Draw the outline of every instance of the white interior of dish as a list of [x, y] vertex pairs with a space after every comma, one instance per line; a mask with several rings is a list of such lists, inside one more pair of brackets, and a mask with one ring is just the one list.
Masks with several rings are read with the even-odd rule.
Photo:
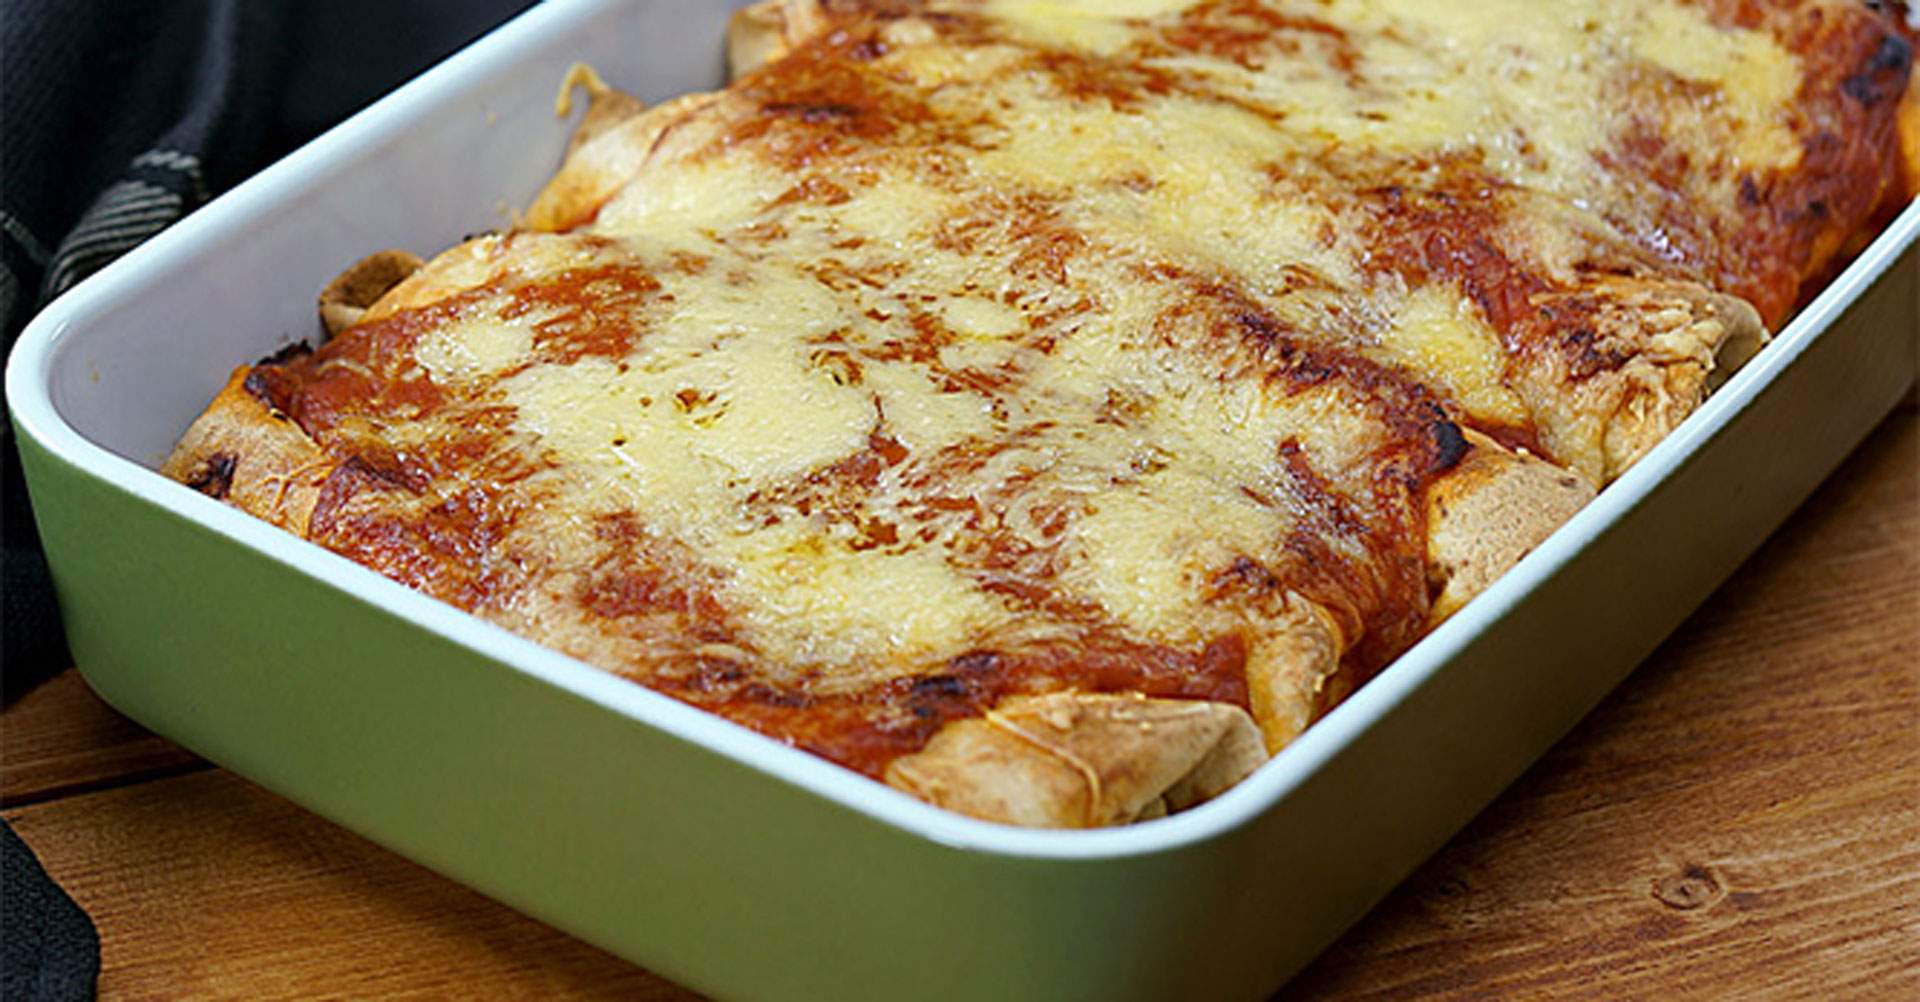
[[553, 115], [557, 86], [571, 62], [588, 61], [613, 83], [651, 100], [720, 83], [726, 5], [700, 0], [558, 0], [542, 5], [167, 231], [61, 298], [32, 324], [9, 363], [7, 393], [21, 427], [68, 461], [125, 490], [546, 682], [926, 837], [977, 850], [1053, 858], [1091, 858], [1160, 851], [1219, 834], [1269, 807], [1437, 672], [1470, 640], [1607, 528], [1753, 398], [1920, 235], [1920, 203], [1910, 207], [1881, 239], [1693, 418], [1506, 577], [1376, 678], [1240, 787], [1197, 810], [1140, 826], [1087, 832], [1028, 831], [979, 822], [936, 810], [836, 767], [532, 644], [438, 603], [162, 478], [152, 472], [233, 367], [317, 334], [315, 293], [345, 265], [374, 250], [399, 246], [427, 255], [475, 232], [506, 226], [553, 172], [570, 127]]

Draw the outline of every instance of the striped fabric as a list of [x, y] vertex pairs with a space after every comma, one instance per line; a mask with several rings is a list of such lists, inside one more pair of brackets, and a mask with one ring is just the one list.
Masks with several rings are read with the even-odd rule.
[[[42, 300], [49, 300], [174, 222], [204, 198], [205, 187], [200, 175], [198, 157], [176, 151], [153, 149], [135, 158], [132, 169], [141, 175], [114, 182], [94, 202], [51, 257], [41, 291]], [[164, 171], [178, 176], [179, 184], [163, 185], [146, 179], [145, 174]], [[182, 186], [192, 195], [182, 194]]]

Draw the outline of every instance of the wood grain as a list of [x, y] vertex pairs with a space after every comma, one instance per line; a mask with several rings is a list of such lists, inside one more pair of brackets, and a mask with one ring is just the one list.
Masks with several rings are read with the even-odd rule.
[[[1281, 994], [1278, 1002], [1399, 999], [1920, 999], [1920, 434], [1911, 408], [1892, 417], [1815, 498], [1615, 694], [1475, 822]], [[35, 707], [25, 700], [6, 711], [7, 790], [38, 791], [5, 813], [54, 875], [95, 918], [104, 938], [104, 999], [373, 997], [693, 1000], [696, 996], [481, 897], [215, 769], [166, 776], [164, 744], [92, 701], [71, 673]]]
[[695, 997], [652, 975], [510, 910], [367, 842], [223, 771], [209, 770], [19, 808], [6, 815], [46, 868], [93, 918], [102, 938], [101, 998], [130, 1000], [372, 998], [687, 1000]]
[[12, 806], [207, 766], [202, 760], [118, 714], [95, 696], [76, 671], [67, 670], [18, 698], [0, 718], [0, 806]]

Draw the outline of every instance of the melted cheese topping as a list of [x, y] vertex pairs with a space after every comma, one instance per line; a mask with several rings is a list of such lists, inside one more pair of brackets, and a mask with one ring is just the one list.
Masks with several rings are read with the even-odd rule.
[[[1192, 644], [1230, 625], [1206, 602], [1209, 581], [1238, 556], [1271, 553], [1293, 524], [1275, 470], [1279, 442], [1299, 442], [1318, 470], [1358, 470], [1384, 437], [1368, 409], [1338, 390], [1303, 394], [1283, 408], [1255, 383], [1222, 379], [1219, 360], [1193, 356], [1187, 332], [1155, 333], [1184, 290], [1139, 277], [1154, 261], [1180, 261], [1269, 292], [1301, 272], [1338, 291], [1361, 286], [1366, 250], [1315, 187], [1275, 185], [1273, 164], [1327, 150], [1427, 159], [1464, 151], [1482, 159], [1494, 182], [1576, 193], [1607, 184], [1594, 160], [1612, 125], [1591, 108], [1626, 66], [1643, 65], [1741, 95], [1726, 101], [1743, 160], [1791, 159], [1765, 112], [1797, 78], [1793, 60], [1763, 35], [1715, 29], [1693, 10], [1643, 3], [1602, 19], [1584, 3], [1237, 5], [1144, 0], [1077, 3], [995, 0], [984, 7], [1012, 44], [965, 50], [906, 46], [888, 68], [937, 85], [929, 99], [949, 118], [995, 104], [960, 186], [899, 164], [842, 179], [847, 198], [830, 205], [782, 203], [796, 177], [747, 146], [683, 160], [622, 189], [586, 229], [657, 261], [676, 251], [713, 256], [707, 268], [662, 276], [673, 304], [624, 357], [518, 369], [498, 384], [527, 432], [580, 477], [569, 506], [609, 515], [631, 510], [717, 568], [744, 645], [806, 663], [869, 664], [906, 672], [1016, 623], [1026, 612], [981, 587], [988, 574], [965, 557], [968, 535], [990, 527], [1042, 566], [1025, 571], [1158, 643]], [[1361, 350], [1442, 389], [1466, 412], [1502, 422], [1525, 421], [1521, 400], [1502, 384], [1505, 351], [1471, 302], [1444, 286], [1373, 290], [1378, 314], [1329, 323], [1323, 300], [1278, 296], [1266, 305], [1316, 339], [1361, 326]], [[1108, 59], [1133, 51], [1178, 82], [1129, 102], [1064, 99], [1052, 75], [1007, 72], [1032, 46]], [[528, 353], [525, 332], [488, 320], [436, 332], [420, 357], [441, 381], [501, 377]], [[972, 212], [976, 193], [1024, 196], [1097, 252], [1069, 254], [1051, 281], [1013, 287], [1002, 262], [1032, 206]], [[801, 510], [768, 497], [864, 452], [877, 432], [897, 439], [907, 456], [864, 488], [852, 511]], [[1225, 45], [1238, 14], [1310, 14], [1339, 33], [1308, 33], [1274, 21], [1239, 59], [1163, 46], [1195, 6], [1212, 7]], [[991, 500], [987, 510], [927, 506], [928, 481], [942, 496]], [[903, 357], [902, 321], [936, 335], [917, 357]], [[960, 468], [942, 461], [969, 444], [993, 443], [986, 461]], [[918, 545], [871, 545], [860, 525], [910, 533]], [[739, 232], [775, 220], [782, 232], [771, 248], [754, 247]], [[885, 281], [839, 284], [808, 265]], [[1062, 513], [1064, 531], [1033, 517], [1035, 507]], [[1066, 306], [1086, 311], [1052, 323], [1042, 318]], [[971, 244], [941, 239], [955, 228], [971, 231]], [[1133, 412], [1113, 421], [1116, 399]]]
[[[396, 316], [387, 331], [420, 330], [411, 356], [450, 401], [438, 419], [457, 429], [497, 414], [508, 453], [544, 472], [518, 482], [504, 553], [541, 553], [555, 594], [572, 589], [607, 622], [669, 616], [671, 628], [607, 628], [616, 652], [573, 648], [637, 673], [671, 675], [689, 692], [746, 676], [813, 699], [929, 676], [978, 652], [1097, 641], [1198, 658], [1228, 637], [1255, 648], [1295, 592], [1331, 609], [1357, 650], [1393, 652], [1424, 621], [1423, 490], [1457, 458], [1458, 420], [1530, 442], [1568, 369], [1536, 361], [1595, 348], [1563, 311], [1597, 275], [1678, 281], [1714, 270], [1670, 254], [1666, 218], [1643, 211], [1648, 173], [1629, 155], [1648, 128], [1697, 155], [1680, 174], [1711, 230], [1746, 178], [1792, 167], [1802, 153], [1784, 106], [1802, 82], [1800, 62], [1765, 33], [1713, 24], [1695, 7], [1627, 0], [1604, 14], [1575, 0], [1489, 0], [1483, 3], [955, 0], [927, 5], [945, 17], [855, 21], [749, 78], [744, 90], [626, 152], [644, 167], [568, 234], [517, 234], [447, 267], [472, 298], [433, 323]], [[582, 163], [618, 161], [616, 131], [582, 154]], [[1035, 686], [1083, 685], [1057, 664]]]
[[[885, 288], [832, 293], [790, 264], [728, 256], [690, 274], [665, 273], [656, 299], [681, 304], [657, 317], [630, 352], [530, 367], [531, 337], [484, 309], [426, 335], [417, 354], [438, 384], [482, 388], [513, 406], [516, 433], [534, 438], [568, 473], [565, 502], [549, 509], [565, 520], [637, 512], [649, 526], [687, 544], [721, 575], [740, 644], [800, 665], [839, 665], [837, 684], [923, 669], [979, 638], [1031, 630], [1027, 610], [980, 586], [1008, 572], [1097, 605], [1148, 641], [1194, 645], [1232, 624], [1205, 603], [1206, 581], [1239, 555], [1273, 550], [1289, 520], [1252, 496], [1273, 494], [1276, 443], [1300, 436], [1334, 458], [1364, 450], [1373, 436], [1340, 420], [1351, 407], [1329, 397], [1324, 409], [1274, 410], [1253, 383], [1215, 381], [1180, 357], [1152, 350], [1140, 339], [1166, 305], [1164, 289], [1126, 291], [1124, 258], [1108, 263], [1088, 283], [1111, 290], [1049, 350], [1036, 349], [1032, 313], [982, 294], [937, 296], [936, 290], [979, 288], [987, 266], [972, 254], [931, 250], [920, 233], [913, 275]], [[904, 456], [860, 491], [853, 511], [806, 508], [782, 494], [867, 451], [876, 433], [897, 442]], [[698, 244], [698, 235], [670, 230], [667, 217], [652, 217], [605, 256], [656, 259]], [[1036, 556], [1030, 568], [981, 567], [964, 552], [983, 529]], [[898, 316], [914, 316], [942, 342], [929, 364], [898, 356]], [[519, 266], [539, 274], [541, 256], [580, 260], [564, 237], [519, 249]], [[906, 541], [874, 546], [862, 526], [887, 525]], [[1122, 423], [1107, 418], [1117, 398], [1139, 413]], [[843, 216], [832, 237], [843, 242], [853, 226]], [[954, 461], [981, 450], [978, 465]]]

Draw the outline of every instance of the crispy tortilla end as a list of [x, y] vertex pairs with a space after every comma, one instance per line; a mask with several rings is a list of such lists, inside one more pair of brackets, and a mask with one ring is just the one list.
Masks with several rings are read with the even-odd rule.
[[1267, 759], [1257, 729], [1245, 711], [1226, 703], [1070, 691], [1009, 699], [983, 717], [958, 721], [942, 729], [922, 751], [895, 761], [884, 776], [889, 785], [935, 805], [986, 820], [1033, 827], [1084, 828], [1121, 824], [1157, 817], [1213, 798], [1238, 782]]
[[1268, 753], [1276, 753], [1300, 735], [1313, 722], [1352, 691], [1358, 684], [1342, 657], [1346, 646], [1336, 620], [1323, 607], [1291, 593], [1272, 631], [1249, 650], [1246, 673], [1250, 707]]
[[762, 0], [735, 13], [730, 19], [727, 32], [729, 69], [732, 76], [738, 78], [780, 58], [808, 39], [827, 30], [827, 16], [821, 0]]
[[1427, 497], [1429, 574], [1434, 593], [1430, 616], [1435, 624], [1447, 618], [1502, 575], [1595, 496], [1593, 484], [1577, 474], [1527, 454], [1512, 451], [1475, 432], [1467, 432], [1473, 448], [1459, 464], [1431, 488]]
[[253, 367], [237, 368], [206, 410], [193, 422], [161, 469], [161, 474], [299, 535], [305, 535], [323, 483], [336, 465], [293, 420], [277, 411], [248, 385]]
[[561, 167], [533, 201], [520, 221], [522, 228], [538, 232], [563, 232], [593, 220], [603, 205], [635, 177], [659, 154], [662, 140], [677, 127], [694, 119], [695, 113], [720, 99], [723, 92], [695, 92], [650, 107], [592, 77], [596, 85], [588, 85], [571, 72], [566, 95], [573, 85], [586, 85], [593, 103], [572, 136]]
[[319, 316], [328, 336], [332, 337], [359, 322], [370, 307], [422, 267], [423, 259], [405, 250], [392, 249], [379, 252], [362, 259], [341, 273], [322, 290], [318, 302]]

